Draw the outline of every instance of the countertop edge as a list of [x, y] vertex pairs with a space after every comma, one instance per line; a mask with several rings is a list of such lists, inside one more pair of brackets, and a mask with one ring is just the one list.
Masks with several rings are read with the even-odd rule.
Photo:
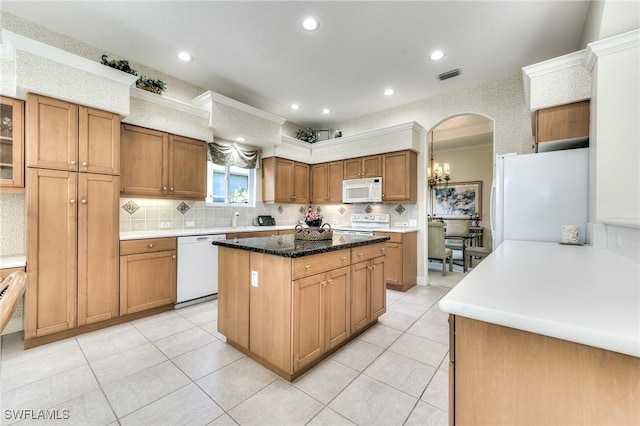
[[26, 265], [26, 255], [11, 255], [9, 256], [0, 256], [0, 269], [19, 268], [24, 268]]

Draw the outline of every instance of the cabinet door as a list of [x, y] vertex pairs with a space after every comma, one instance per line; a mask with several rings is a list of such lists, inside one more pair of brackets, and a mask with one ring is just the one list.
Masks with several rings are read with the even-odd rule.
[[324, 315], [322, 292], [327, 283], [324, 273], [293, 281], [293, 348], [294, 352], [293, 361], [293, 369], [296, 371], [318, 358], [325, 351], [323, 335], [324, 323], [323, 319]]
[[74, 171], [78, 171], [78, 106], [70, 103], [32, 94], [27, 94], [27, 166], [34, 167]]
[[351, 332], [352, 334], [365, 327], [370, 322], [370, 301], [368, 283], [370, 262], [368, 261], [357, 263], [351, 266]]
[[403, 260], [403, 248], [402, 244], [387, 242], [385, 248], [386, 257], [385, 262], [385, 280], [386, 284], [390, 284], [396, 286], [402, 286]]
[[362, 157], [362, 178], [375, 177], [382, 177], [382, 164], [380, 155], [376, 155], [372, 156]]
[[206, 198], [207, 180], [207, 151], [206, 143], [202, 141], [174, 135], [169, 135], [170, 145], [169, 178], [169, 194], [185, 198], [204, 200]]
[[79, 173], [78, 182], [78, 198], [80, 202], [78, 206], [78, 325], [82, 325], [110, 319], [118, 316], [119, 296], [119, 261], [118, 257], [119, 237], [119, 184], [117, 176]]
[[176, 251], [162, 251], [158, 252], [120, 256], [120, 314], [124, 315], [174, 303], [176, 299]]
[[324, 332], [325, 350], [331, 349], [337, 346], [346, 340], [351, 334], [350, 312], [351, 308], [350, 303], [350, 271], [349, 266], [328, 272], [327, 275], [327, 283], [324, 288], [324, 317], [325, 321]]
[[76, 322], [77, 225], [77, 173], [63, 171], [29, 168], [27, 176], [27, 227], [28, 231], [27, 252], [27, 286], [25, 304], [25, 339], [42, 336], [75, 327]]
[[343, 174], [345, 180], [350, 179], [354, 179], [361, 178], [362, 172], [361, 168], [362, 162], [361, 158], [353, 158], [344, 160], [343, 161]]
[[294, 162], [286, 159], [276, 158], [275, 161], [275, 197], [274, 201], [277, 202], [291, 203], [294, 199], [294, 190], [293, 186], [294, 172]]
[[343, 173], [343, 161], [330, 162], [327, 167], [328, 171], [328, 189], [327, 193], [328, 197], [327, 202], [332, 203], [342, 203], [342, 195]]
[[543, 142], [589, 136], [589, 128], [590, 100], [578, 102], [544, 109], [536, 111], [536, 142]]
[[23, 101], [4, 97], [0, 97], [0, 186], [5, 187], [24, 188], [24, 105]]
[[294, 162], [294, 177], [293, 175], [294, 201], [296, 203], [309, 203], [310, 199], [309, 172], [309, 165], [302, 163]]
[[169, 143], [168, 134], [161, 132], [129, 125], [123, 125], [121, 135], [121, 191], [122, 195], [158, 197], [168, 194]]
[[219, 279], [218, 298], [218, 331], [237, 344], [247, 350], [249, 349], [249, 323], [250, 287], [250, 252], [223, 247], [219, 247], [218, 256], [219, 269], [218, 274]]
[[386, 296], [385, 273], [385, 256], [371, 260], [370, 281], [370, 310], [371, 308], [370, 321], [374, 320], [386, 312]]
[[383, 202], [397, 202], [402, 201], [417, 202], [417, 154], [412, 151], [402, 151], [383, 155], [383, 167], [382, 171], [383, 197]]
[[79, 130], [78, 155], [79, 163], [78, 170], [84, 172], [115, 175], [120, 175], [120, 119], [119, 115], [81, 106], [79, 108]]
[[320, 164], [312, 165], [310, 170], [311, 176], [311, 203], [316, 204], [327, 202], [328, 192], [328, 164], [326, 163]]

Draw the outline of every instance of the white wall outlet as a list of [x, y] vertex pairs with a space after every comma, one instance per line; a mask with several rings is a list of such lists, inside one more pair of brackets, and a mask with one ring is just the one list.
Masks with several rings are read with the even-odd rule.
[[256, 271], [251, 271], [251, 286], [257, 288], [258, 286], [258, 272]]
[[195, 221], [186, 221], [185, 223], [185, 227], [190, 228], [196, 227], [195, 226]]
[[161, 221], [160, 224], [160, 228], [163, 229], [170, 228], [171, 226], [171, 222], [169, 221]]

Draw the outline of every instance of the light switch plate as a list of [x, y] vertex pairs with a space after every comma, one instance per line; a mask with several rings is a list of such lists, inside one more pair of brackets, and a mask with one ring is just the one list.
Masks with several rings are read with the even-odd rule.
[[258, 286], [258, 272], [256, 271], [251, 271], [251, 286], [257, 288]]

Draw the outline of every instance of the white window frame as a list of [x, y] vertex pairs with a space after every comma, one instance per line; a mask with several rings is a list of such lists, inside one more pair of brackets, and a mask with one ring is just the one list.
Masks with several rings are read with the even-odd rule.
[[213, 203], [213, 164], [211, 161], [207, 161], [207, 189], [206, 206], [219, 207], [255, 207], [255, 201], [256, 197], [255, 190], [256, 173], [255, 169], [246, 169], [248, 172], [248, 190], [249, 200], [247, 204], [231, 203], [228, 202], [229, 195], [229, 184], [230, 166], [220, 166], [225, 168], [225, 203]]

